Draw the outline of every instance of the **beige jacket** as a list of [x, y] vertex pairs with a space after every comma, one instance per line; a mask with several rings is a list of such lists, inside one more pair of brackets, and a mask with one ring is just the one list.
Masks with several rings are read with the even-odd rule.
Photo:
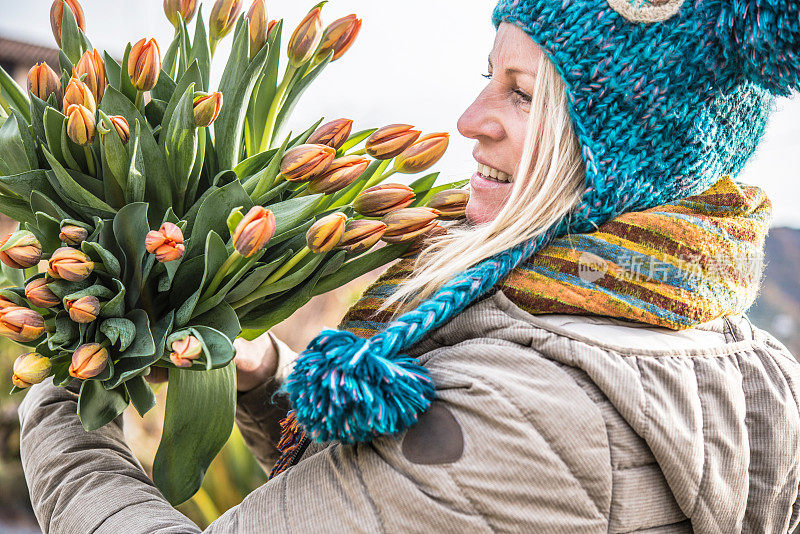
[[[418, 425], [402, 435], [355, 446], [311, 444], [292, 468], [256, 490], [206, 529], [212, 533], [365, 532], [474, 533], [493, 532], [548, 533], [785, 533], [798, 525], [800, 470], [800, 366], [779, 342], [741, 317], [720, 319], [689, 331], [675, 332], [616, 320], [571, 316], [531, 316], [498, 292], [473, 305], [411, 349], [436, 380], [437, 400]], [[200, 530], [163, 500], [124, 443], [119, 420], [96, 432], [84, 433], [76, 416], [76, 394], [46, 383], [33, 387], [21, 407], [23, 463], [35, 512], [45, 533], [188, 533]], [[274, 461], [279, 407], [267, 403], [273, 383], [241, 397], [236, 420], [265, 469]]]

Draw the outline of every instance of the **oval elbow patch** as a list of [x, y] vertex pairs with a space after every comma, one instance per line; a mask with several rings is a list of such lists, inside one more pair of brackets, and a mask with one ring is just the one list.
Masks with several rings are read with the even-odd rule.
[[405, 458], [414, 464], [431, 465], [453, 463], [460, 459], [463, 453], [464, 441], [462, 429], [458, 422], [449, 410], [440, 402], [434, 401], [431, 406], [421, 417], [418, 423], [412, 427], [406, 432], [402, 445], [402, 451]]

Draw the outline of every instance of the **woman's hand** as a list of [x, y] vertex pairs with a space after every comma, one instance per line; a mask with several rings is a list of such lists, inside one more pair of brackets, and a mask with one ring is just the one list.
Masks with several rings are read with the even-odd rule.
[[275, 376], [278, 366], [278, 356], [276, 348], [267, 332], [252, 341], [248, 341], [241, 338], [234, 340], [234, 345], [236, 349], [236, 354], [234, 358], [237, 380], [237, 391], [242, 392], [250, 391]]

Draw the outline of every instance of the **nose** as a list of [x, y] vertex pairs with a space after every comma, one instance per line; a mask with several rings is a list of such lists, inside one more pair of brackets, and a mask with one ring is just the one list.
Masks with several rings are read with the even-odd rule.
[[504, 137], [505, 133], [497, 113], [497, 105], [492, 106], [491, 92], [492, 90], [490, 83], [478, 96], [473, 102], [464, 112], [459, 119], [457, 123], [458, 131], [465, 137], [479, 140], [484, 140], [499, 141]]

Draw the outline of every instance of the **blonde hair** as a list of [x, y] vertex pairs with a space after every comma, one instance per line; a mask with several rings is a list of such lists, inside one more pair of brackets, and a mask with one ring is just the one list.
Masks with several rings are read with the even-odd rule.
[[414, 261], [412, 275], [399, 285], [395, 293], [385, 299], [378, 311], [386, 310], [392, 303], [399, 302], [394, 317], [416, 307], [459, 273], [487, 258], [538, 236], [567, 216], [580, 198], [584, 189], [585, 169], [579, 142], [574, 132], [568, 111], [566, 87], [551, 60], [542, 54], [533, 92], [524, 150], [516, 172], [509, 198], [495, 218], [487, 223], [473, 225], [461, 222], [447, 226], [448, 234], [431, 238]]

